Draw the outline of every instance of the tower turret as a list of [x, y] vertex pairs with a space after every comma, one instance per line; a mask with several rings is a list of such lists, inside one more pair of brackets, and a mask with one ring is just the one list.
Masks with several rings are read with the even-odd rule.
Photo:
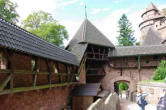
[[150, 3], [148, 7], [147, 6], [146, 10], [141, 16], [143, 20], [140, 24], [139, 26], [141, 33], [140, 44], [142, 45], [143, 42], [146, 36], [147, 31], [148, 33], [149, 28], [153, 28], [157, 31], [158, 31], [160, 35], [164, 38], [163, 36], [164, 36], [166, 37], [165, 35], [162, 35], [163, 33], [159, 31], [163, 29], [160, 29], [163, 27], [165, 23], [163, 23], [162, 23], [164, 19], [164, 22], [165, 22], [165, 18], [166, 18], [156, 7], [153, 3]]

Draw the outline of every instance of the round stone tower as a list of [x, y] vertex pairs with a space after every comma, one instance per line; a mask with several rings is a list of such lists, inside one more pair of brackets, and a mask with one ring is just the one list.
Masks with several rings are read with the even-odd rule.
[[166, 18], [163, 13], [159, 11], [153, 3], [149, 3], [151, 4], [146, 8], [146, 10], [141, 16], [143, 20], [140, 24], [139, 27], [141, 31], [140, 44], [142, 44], [146, 36], [146, 34], [149, 28], [152, 27], [159, 32], [162, 38], [165, 38], [166, 36]]

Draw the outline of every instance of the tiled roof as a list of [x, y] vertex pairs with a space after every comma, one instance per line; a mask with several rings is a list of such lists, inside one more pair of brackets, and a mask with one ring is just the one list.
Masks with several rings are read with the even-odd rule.
[[100, 89], [100, 84], [98, 83], [87, 83], [87, 84], [76, 86], [73, 91], [72, 94], [76, 96], [97, 96], [97, 95], [100, 90], [99, 87]]
[[116, 47], [115, 50], [111, 51], [110, 51], [108, 56], [111, 57], [117, 57], [132, 56], [140, 56], [153, 55], [157, 55], [166, 54], [166, 45], [164, 45], [160, 44], [162, 45], [158, 45], [142, 46], [130, 46], [120, 47]]
[[163, 40], [160, 36], [158, 32], [153, 28], [149, 28], [149, 29], [142, 44], [143, 45], [160, 45]]
[[11, 23], [4, 21], [6, 20], [0, 19], [0, 47], [8, 48], [13, 50], [22, 52], [36, 56], [37, 56], [49, 59], [66, 63], [76, 65], [78, 65], [78, 63], [76, 59], [76, 56], [69, 52], [52, 44], [45, 41], [37, 36], [36, 36], [21, 28]]
[[76, 33], [75, 35], [68, 45], [67, 48], [70, 49], [76, 44], [81, 43], [85, 43], [97, 45], [101, 46], [110, 47], [114, 47], [114, 46], [107, 38], [107, 37], [102, 34], [88, 19], [86, 19], [82, 24], [79, 29]]
[[77, 56], [77, 59], [79, 63], [80, 63], [82, 59], [87, 48], [88, 44], [77, 44], [75, 45], [74, 45], [71, 51], [73, 54]]

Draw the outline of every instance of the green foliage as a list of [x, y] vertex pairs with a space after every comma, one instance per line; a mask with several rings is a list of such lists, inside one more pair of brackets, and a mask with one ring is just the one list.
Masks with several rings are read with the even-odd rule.
[[140, 42], [136, 42], [136, 45], [139, 46], [140, 46]]
[[55, 45], [62, 47], [63, 47], [63, 41], [68, 39], [68, 34], [64, 26], [59, 24], [56, 20], [54, 20], [51, 14], [41, 11], [37, 11], [39, 12], [35, 12], [29, 15], [22, 23], [22, 27], [26, 29], [32, 33], [38, 35], [36, 36], [40, 36], [43, 39], [54, 44]]
[[120, 91], [128, 90], [128, 88], [129, 88], [127, 84], [123, 82], [121, 82], [120, 81], [119, 86]]
[[163, 59], [157, 68], [153, 76], [153, 80], [163, 80], [166, 76], [166, 61], [164, 60]]
[[130, 46], [134, 45], [135, 41], [136, 43], [136, 38], [132, 35], [134, 35], [134, 31], [132, 30], [132, 26], [128, 19], [127, 20], [127, 16], [124, 14], [123, 14], [118, 23], [119, 23], [119, 27], [118, 25], [119, 29], [118, 33], [119, 31], [119, 36], [117, 37], [118, 41], [118, 45], [121, 46]]
[[9, 0], [0, 0], [0, 17], [4, 19], [9, 22], [15, 23], [18, 22], [18, 18], [19, 16], [15, 9], [16, 9], [17, 5], [17, 4], [12, 2]]

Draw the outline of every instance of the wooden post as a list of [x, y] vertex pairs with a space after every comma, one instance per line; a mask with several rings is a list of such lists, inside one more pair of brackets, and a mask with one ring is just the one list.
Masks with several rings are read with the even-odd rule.
[[36, 87], [37, 75], [39, 71], [38, 70], [38, 58], [35, 58], [35, 67], [33, 71], [34, 72], [36, 73], [32, 75], [32, 84], [34, 88]]
[[105, 47], [104, 50], [102, 58], [103, 59], [105, 55]]
[[6, 56], [8, 63], [8, 68], [10, 71], [11, 78], [10, 79], [10, 90], [12, 93], [13, 87], [13, 79], [14, 81], [13, 76], [14, 68], [13, 67], [13, 63], [11, 59], [12, 55], [12, 52], [8, 50], [4, 49], [3, 50], [3, 51]]
[[141, 67], [140, 62], [140, 56], [138, 56], [138, 80], [140, 81], [141, 80], [140, 71]]
[[48, 59], [46, 59], [47, 69], [48, 73], [49, 72], [48, 78], [48, 82], [51, 86], [51, 72], [49, 63]]
[[67, 64], [65, 64], [66, 74], [66, 82], [68, 82], [68, 76], [69, 72], [68, 74], [68, 68]]
[[59, 64], [57, 62], [56, 65], [58, 72], [59, 83], [63, 82], [62, 81], [60, 73]]
[[12, 76], [12, 74], [9, 74], [2, 82], [0, 85], [0, 91], [1, 91], [6, 87], [7, 83], [11, 80]]
[[95, 53], [93, 48], [92, 46], [93, 58], [95, 58]]

